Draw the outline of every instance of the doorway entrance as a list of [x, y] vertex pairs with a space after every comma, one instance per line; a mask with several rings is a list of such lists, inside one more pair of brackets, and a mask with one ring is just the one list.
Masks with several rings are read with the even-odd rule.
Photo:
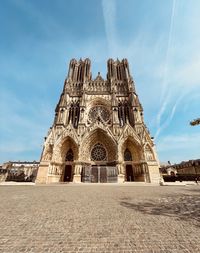
[[65, 168], [64, 178], [64, 182], [71, 182], [72, 180], [72, 165], [66, 165]]
[[82, 182], [99, 183], [113, 183], [117, 182], [118, 178], [118, 174], [116, 166], [97, 165], [93, 165], [91, 166], [87, 166], [83, 167], [82, 172]]
[[133, 170], [132, 165], [126, 165], [126, 181], [131, 182], [135, 181], [134, 180]]

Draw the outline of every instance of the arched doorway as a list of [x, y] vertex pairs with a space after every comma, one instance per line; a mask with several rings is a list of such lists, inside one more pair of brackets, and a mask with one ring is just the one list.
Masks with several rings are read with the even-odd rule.
[[66, 182], [72, 182], [73, 180], [72, 168], [72, 164], [74, 160], [74, 154], [71, 148], [67, 151], [67, 152], [65, 160], [66, 163], [65, 164], [64, 176], [63, 181]]
[[74, 180], [75, 170], [75, 161], [78, 160], [79, 149], [76, 141], [70, 136], [65, 136], [67, 137], [63, 137], [58, 143], [55, 149], [54, 154], [54, 159], [60, 168], [61, 173], [59, 182], [71, 182]]
[[91, 182], [95, 183], [100, 182], [100, 183], [104, 183], [108, 182], [108, 172], [109, 170], [104, 162], [108, 160], [107, 155], [107, 151], [103, 144], [98, 142], [93, 147], [91, 151], [90, 158], [95, 164], [94, 163], [91, 167]]
[[82, 147], [84, 147], [83, 151], [81, 154], [85, 163], [82, 167], [82, 182], [99, 183], [117, 182], [118, 178], [118, 173], [116, 165], [116, 161], [117, 147], [115, 143], [112, 139], [106, 132], [101, 129], [97, 129], [88, 136]]
[[132, 155], [129, 149], [127, 147], [124, 153], [124, 161], [126, 162], [126, 180], [127, 182], [131, 182], [134, 181], [134, 177], [133, 168], [132, 164], [127, 164], [127, 163], [132, 162]]
[[101, 165], [100, 162], [108, 160], [107, 159], [107, 152], [103, 144], [99, 143], [96, 143], [93, 147], [90, 154], [92, 162], [93, 161], [98, 163], [100, 164], [94, 165], [92, 165], [91, 170], [91, 182], [96, 183], [100, 181], [101, 183], [107, 182], [106, 171], [106, 167]]
[[131, 137], [128, 137], [124, 143], [121, 150], [121, 154], [124, 161], [123, 163], [124, 165], [124, 175], [125, 181], [130, 182], [144, 182], [145, 180], [145, 172], [143, 167], [143, 163], [141, 162], [142, 158], [142, 149], [140, 145]]
[[126, 180], [127, 182], [131, 182], [134, 181], [134, 177], [132, 165], [126, 165]]

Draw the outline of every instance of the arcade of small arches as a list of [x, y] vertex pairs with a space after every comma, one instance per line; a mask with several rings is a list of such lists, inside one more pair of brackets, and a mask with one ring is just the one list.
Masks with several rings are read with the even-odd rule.
[[[60, 147], [60, 151], [62, 158], [62, 162], [60, 163], [52, 162], [48, 170], [48, 181], [51, 182], [51, 178], [56, 177], [58, 182], [72, 182], [78, 179], [81, 182], [95, 183], [117, 182], [120, 177], [123, 181], [132, 182], [136, 181], [143, 182], [149, 182], [149, 176], [147, 164], [142, 161], [142, 149], [128, 137], [120, 147], [104, 132], [98, 129], [98, 130], [91, 134], [79, 147], [71, 137], [67, 137]], [[148, 148], [149, 155], [151, 151], [149, 147]]]

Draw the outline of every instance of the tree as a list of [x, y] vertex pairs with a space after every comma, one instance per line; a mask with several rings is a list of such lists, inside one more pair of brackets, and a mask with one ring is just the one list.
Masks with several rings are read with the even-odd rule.
[[198, 118], [190, 122], [190, 124], [191, 126], [200, 125], [200, 118]]

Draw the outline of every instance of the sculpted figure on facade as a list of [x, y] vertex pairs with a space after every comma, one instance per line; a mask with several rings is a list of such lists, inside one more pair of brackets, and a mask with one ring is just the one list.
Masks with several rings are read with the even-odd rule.
[[55, 116], [53, 124], [48, 133], [41, 158], [38, 174], [38, 182], [66, 182], [66, 181], [99, 183], [114, 182], [138, 181], [159, 183], [159, 164], [155, 150], [154, 144], [149, 132], [144, 123], [143, 114], [143, 109], [136, 92], [134, 81], [130, 74], [129, 65], [127, 59], [119, 60], [109, 59], [107, 63], [107, 72], [106, 79], [103, 79], [99, 72], [96, 78], [92, 79], [91, 68], [91, 63], [89, 59], [81, 60], [72, 59], [69, 65], [69, 69], [60, 98], [55, 110]]
[[42, 159], [46, 161], [47, 161], [51, 160], [53, 152], [53, 145], [51, 144], [47, 144], [44, 149], [44, 153]]

